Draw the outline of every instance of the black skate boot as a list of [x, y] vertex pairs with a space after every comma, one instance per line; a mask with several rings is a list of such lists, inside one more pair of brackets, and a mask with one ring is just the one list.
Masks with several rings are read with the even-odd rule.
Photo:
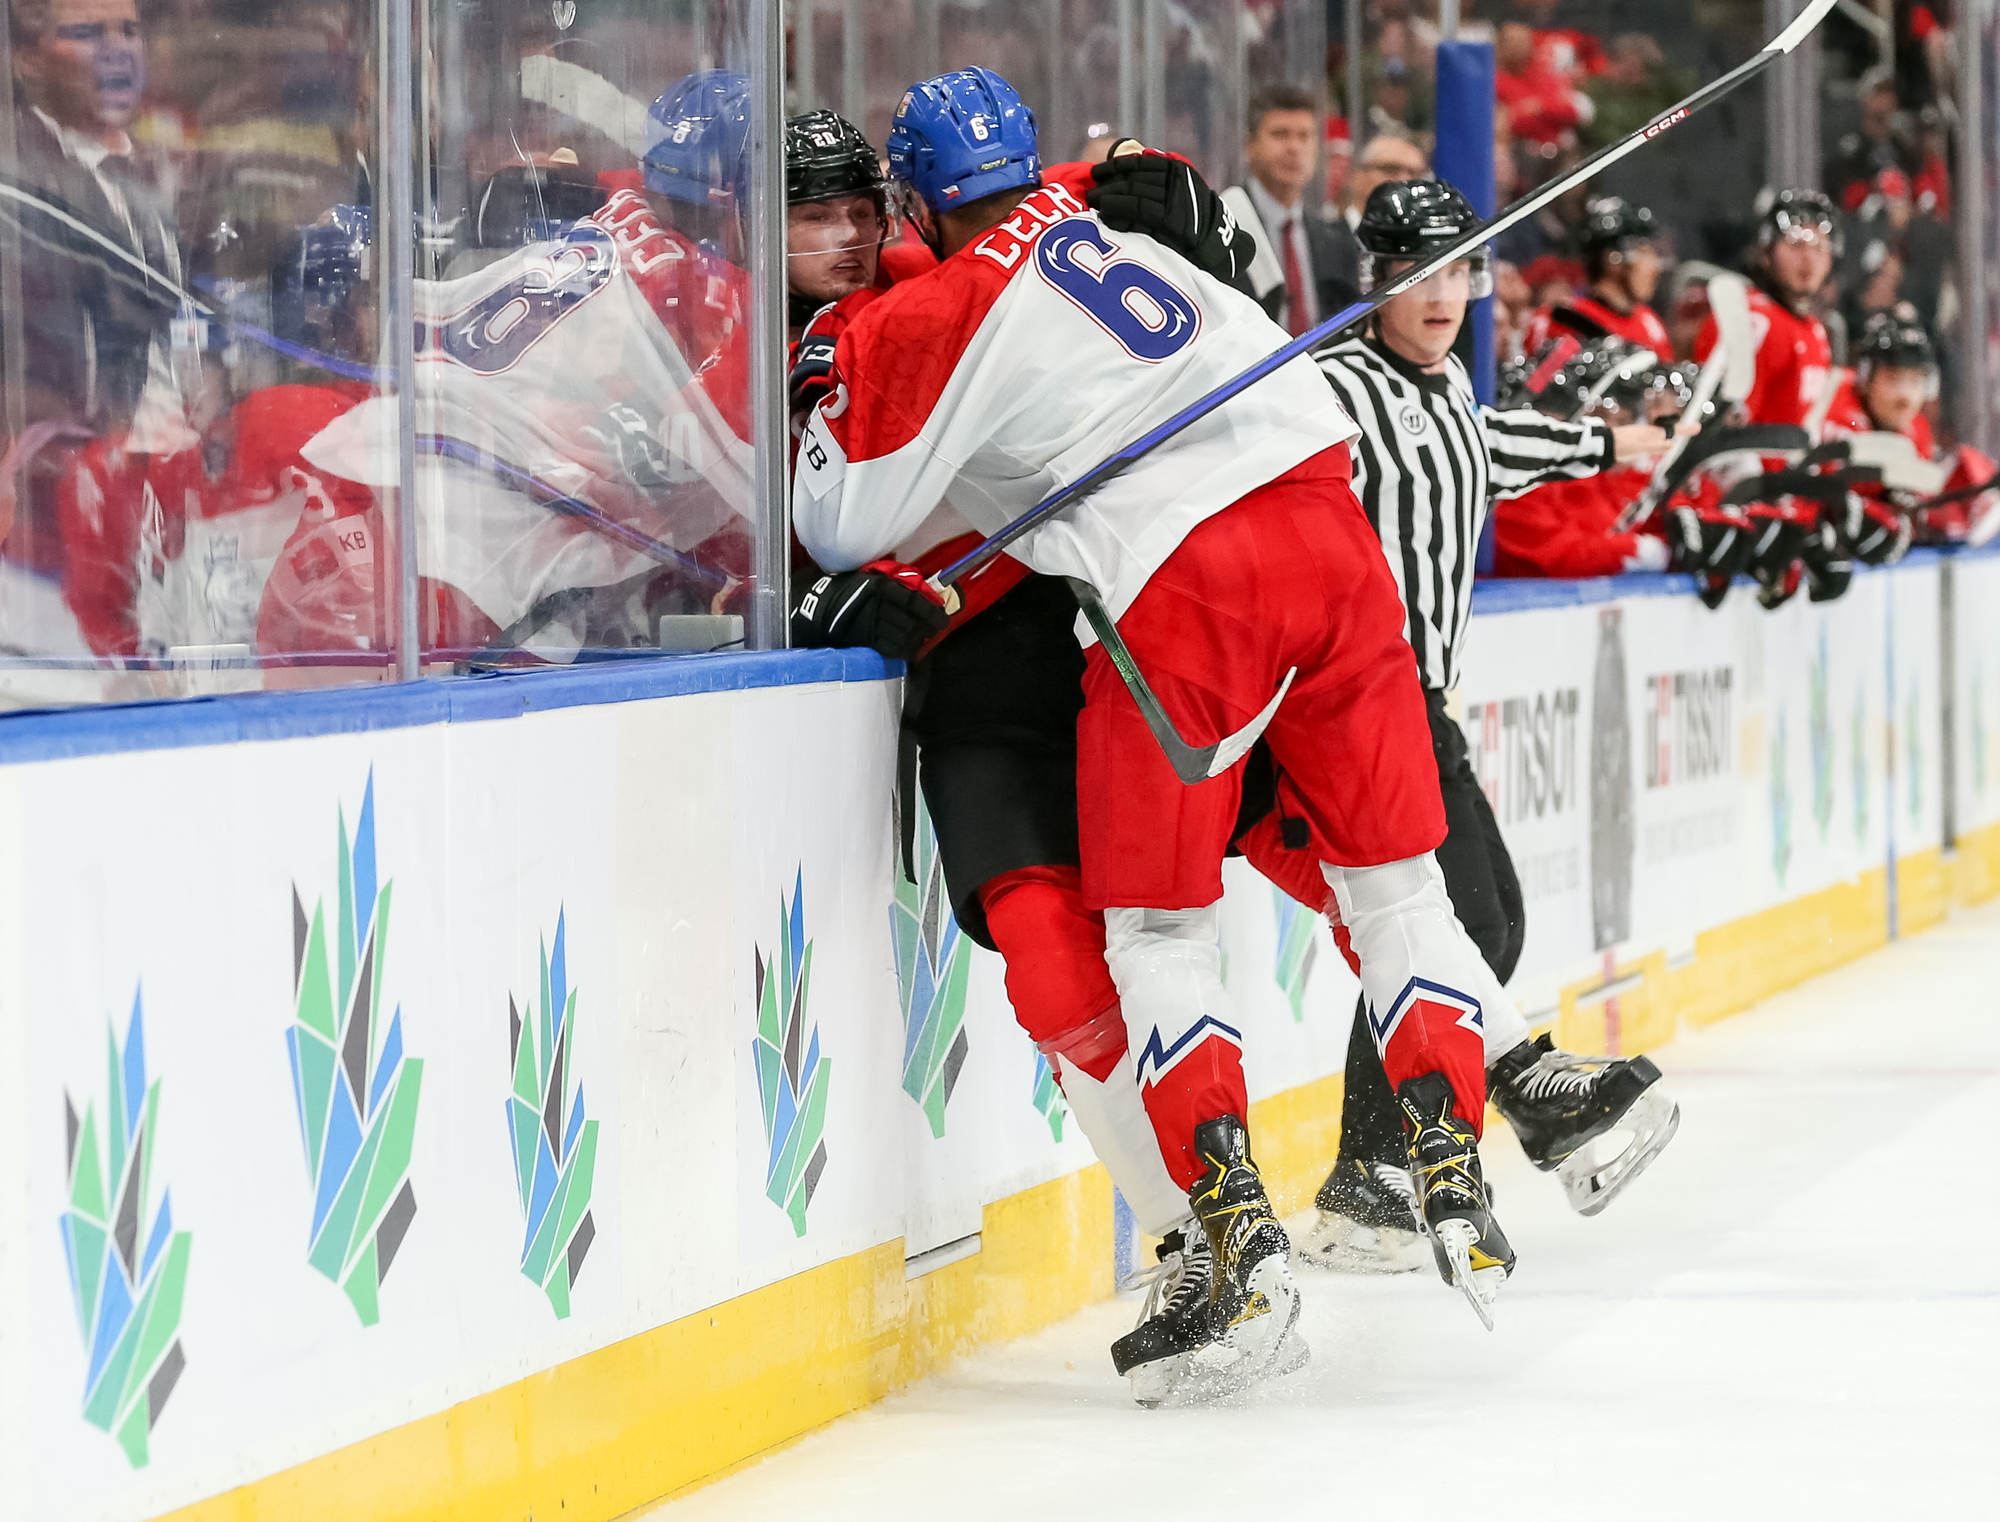
[[1157, 1265], [1137, 1281], [1149, 1283], [1147, 1297], [1135, 1328], [1112, 1343], [1111, 1352], [1116, 1371], [1130, 1381], [1135, 1401], [1150, 1410], [1180, 1395], [1188, 1383], [1190, 1356], [1216, 1341], [1216, 1326], [1212, 1313], [1213, 1259], [1206, 1233], [1191, 1221], [1186, 1227], [1169, 1233], [1156, 1249]]
[[1442, 1074], [1430, 1073], [1407, 1080], [1398, 1090], [1398, 1102], [1411, 1137], [1414, 1177], [1422, 1215], [1438, 1269], [1446, 1282], [1460, 1289], [1486, 1328], [1493, 1329], [1490, 1307], [1515, 1263], [1515, 1255], [1491, 1212], [1473, 1130], [1455, 1111], [1452, 1087]]
[[1430, 1259], [1415, 1209], [1415, 1187], [1408, 1170], [1390, 1163], [1363, 1163], [1358, 1157], [1340, 1156], [1315, 1197], [1319, 1216], [1311, 1235], [1298, 1251], [1305, 1263], [1328, 1271], [1355, 1273], [1398, 1273], [1418, 1270]]
[[[1664, 1090], [1658, 1068], [1646, 1057], [1619, 1059], [1582, 1057], [1555, 1049], [1546, 1034], [1533, 1043], [1523, 1042], [1501, 1056], [1489, 1069], [1490, 1098], [1516, 1132], [1524, 1152], [1539, 1170], [1558, 1172], [1572, 1207], [1584, 1215], [1595, 1215], [1644, 1170], [1673, 1137], [1680, 1121], [1678, 1106]], [[1628, 1137], [1623, 1147], [1600, 1161], [1593, 1143], [1615, 1131]]]
[[1289, 1267], [1290, 1241], [1273, 1211], [1250, 1153], [1247, 1130], [1236, 1116], [1224, 1116], [1196, 1127], [1194, 1147], [1206, 1170], [1190, 1192], [1192, 1208], [1208, 1238], [1214, 1261], [1211, 1309], [1216, 1335], [1214, 1344], [1194, 1355], [1194, 1361], [1217, 1387], [1236, 1388], [1280, 1371], [1288, 1358], [1304, 1362], [1304, 1346], [1293, 1330], [1299, 1314], [1299, 1297]]

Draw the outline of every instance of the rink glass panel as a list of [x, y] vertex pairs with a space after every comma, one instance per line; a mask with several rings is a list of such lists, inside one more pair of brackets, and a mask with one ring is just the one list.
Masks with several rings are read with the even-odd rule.
[[0, 81], [0, 173], [7, 194], [0, 222], [0, 708], [107, 701], [380, 679], [393, 668], [394, 561], [384, 557], [383, 507], [372, 492], [301, 470], [300, 450], [325, 422], [384, 390], [368, 233], [379, 222], [380, 28], [373, 0], [336, 0], [307, 9], [246, 4], [140, 8], [114, 0], [54, 0], [12, 8]]
[[[777, 172], [748, 151], [749, 116], [759, 108], [749, 0], [583, 0], [496, 7], [437, 0], [423, 17], [432, 68], [417, 153], [431, 153], [415, 294], [418, 349], [414, 454], [424, 653], [431, 668], [568, 660], [617, 651], [702, 651], [744, 647], [769, 514], [781, 511], [784, 420], [754, 400], [754, 350], [783, 343], [758, 322], [758, 294], [779, 269], [752, 269], [752, 176]], [[757, 501], [756, 450], [775, 446], [772, 501]]]

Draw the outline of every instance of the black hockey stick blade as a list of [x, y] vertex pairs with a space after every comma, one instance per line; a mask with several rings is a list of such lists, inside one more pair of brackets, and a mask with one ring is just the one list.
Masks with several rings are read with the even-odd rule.
[[1298, 671], [1290, 668], [1272, 699], [1250, 722], [1234, 733], [1208, 745], [1193, 745], [1180, 734], [1142, 673], [1094, 587], [1078, 578], [1067, 578], [1087, 621], [1133, 697], [1146, 724], [1181, 782], [1190, 786], [1219, 775], [1235, 764], [1255, 743], [1272, 718]]

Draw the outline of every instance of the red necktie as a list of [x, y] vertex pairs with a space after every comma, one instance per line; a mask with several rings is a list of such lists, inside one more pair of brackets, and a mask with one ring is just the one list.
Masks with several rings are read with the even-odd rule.
[[1281, 235], [1283, 246], [1283, 273], [1286, 289], [1286, 310], [1288, 331], [1295, 337], [1308, 331], [1310, 309], [1305, 278], [1298, 250], [1299, 223], [1297, 217], [1288, 220]]

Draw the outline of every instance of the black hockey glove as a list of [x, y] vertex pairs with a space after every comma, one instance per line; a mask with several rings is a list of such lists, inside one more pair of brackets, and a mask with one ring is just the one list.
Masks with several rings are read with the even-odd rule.
[[1739, 514], [1722, 508], [1700, 508], [1682, 503], [1664, 515], [1664, 530], [1669, 552], [1669, 569], [1695, 577], [1698, 597], [1711, 609], [1721, 606], [1733, 577], [1745, 568], [1751, 552], [1749, 526]]
[[1255, 252], [1255, 239], [1240, 227], [1221, 198], [1189, 164], [1163, 153], [1146, 152], [1114, 156], [1092, 168], [1093, 185], [1085, 199], [1112, 230], [1142, 233], [1155, 238], [1215, 278], [1234, 285], [1247, 272]]
[[1847, 591], [1853, 576], [1853, 565], [1831, 523], [1823, 521], [1807, 533], [1799, 556], [1810, 601], [1815, 603], [1836, 600]]
[[824, 575], [811, 584], [800, 599], [791, 619], [791, 642], [795, 647], [870, 648], [891, 659], [913, 660], [928, 641], [948, 628], [949, 616], [929, 590], [921, 573], [895, 561], [881, 560], [855, 571]]
[[809, 329], [801, 338], [795, 349], [787, 385], [789, 412], [794, 420], [802, 419], [832, 390], [831, 374], [834, 363], [837, 335]]
[[1867, 565], [1891, 564], [1903, 557], [1912, 539], [1912, 518], [1893, 502], [1857, 493], [1848, 493], [1843, 503], [1829, 509], [1828, 516], [1838, 534], [1843, 551]]

